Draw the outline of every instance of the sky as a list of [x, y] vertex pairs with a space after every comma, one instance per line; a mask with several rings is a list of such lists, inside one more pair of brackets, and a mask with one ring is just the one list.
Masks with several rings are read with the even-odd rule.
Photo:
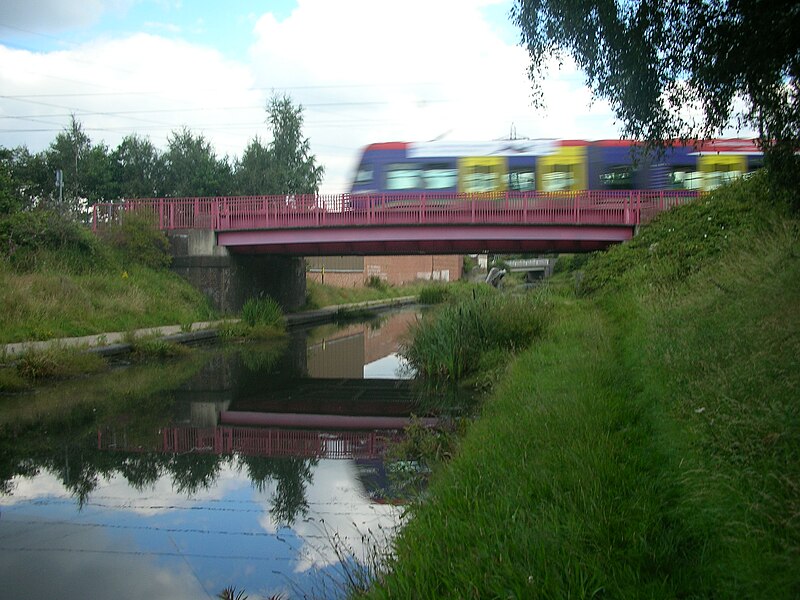
[[146, 137], [159, 149], [165, 150], [170, 133], [185, 127], [211, 142], [218, 156], [240, 157], [254, 136], [267, 144], [271, 138], [264, 108], [271, 97], [286, 95], [303, 108], [303, 131], [318, 162], [326, 168], [321, 193], [348, 192], [362, 147], [374, 142], [443, 140], [478, 141], [514, 137], [602, 139], [619, 137], [620, 128], [605, 101], [592, 102], [582, 74], [569, 64], [552, 68], [544, 84], [546, 108], [534, 109], [527, 71], [529, 60], [510, 15], [514, 0], [225, 0], [80, 0], [3, 0], [0, 4], [0, 147], [26, 146], [31, 152], [43, 151], [68, 124], [73, 113], [94, 143], [106, 143], [112, 150], [130, 133]]

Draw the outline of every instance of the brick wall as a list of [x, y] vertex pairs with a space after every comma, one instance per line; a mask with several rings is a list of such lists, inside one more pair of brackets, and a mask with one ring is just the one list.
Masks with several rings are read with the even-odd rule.
[[362, 286], [373, 275], [393, 285], [399, 285], [420, 280], [453, 281], [460, 279], [462, 275], [463, 257], [459, 255], [442, 255], [424, 256], [415, 255], [411, 256], [363, 256], [364, 266], [362, 272], [330, 270], [325, 261], [316, 260], [314, 268], [307, 273], [308, 279], [319, 283], [323, 280], [322, 266], [325, 266], [324, 284], [342, 287]]

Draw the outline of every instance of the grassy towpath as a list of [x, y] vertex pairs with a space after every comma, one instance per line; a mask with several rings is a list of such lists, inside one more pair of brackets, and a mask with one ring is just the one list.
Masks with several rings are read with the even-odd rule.
[[466, 598], [591, 597], [604, 592], [613, 597], [669, 597], [674, 591], [665, 574], [693, 569], [685, 548], [693, 543], [668, 518], [672, 479], [663, 473], [670, 460], [658, 446], [654, 408], [631, 393], [638, 385], [605, 313], [593, 303], [562, 303], [547, 340], [521, 356], [466, 437], [456, 459], [439, 475], [429, 502], [421, 506], [402, 534], [395, 571], [383, 587], [373, 590], [374, 597], [413, 598]]
[[581, 295], [575, 296], [572, 284], [553, 294], [551, 320], [542, 338], [516, 357], [464, 436], [453, 460], [435, 472], [426, 499], [411, 508], [411, 517], [395, 541], [389, 567], [369, 592], [369, 598], [736, 598], [790, 599], [800, 597], [800, 317], [800, 225], [796, 213], [789, 213], [765, 191], [763, 181], [756, 179], [663, 215], [630, 243], [593, 257], [585, 267]]

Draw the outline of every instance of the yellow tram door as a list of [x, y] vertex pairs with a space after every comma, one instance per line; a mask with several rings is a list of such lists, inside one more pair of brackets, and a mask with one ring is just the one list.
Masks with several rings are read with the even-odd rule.
[[506, 176], [507, 169], [505, 157], [498, 157], [468, 157], [460, 158], [458, 162], [458, 191], [464, 193], [488, 193], [505, 191], [507, 187]]
[[546, 192], [571, 191], [587, 189], [586, 146], [559, 146], [556, 152], [539, 157], [537, 161], [537, 189]]
[[698, 164], [699, 170], [702, 174], [702, 190], [709, 191], [738, 178], [744, 175], [747, 171], [747, 159], [746, 155], [723, 154], [703, 154], [698, 157]]

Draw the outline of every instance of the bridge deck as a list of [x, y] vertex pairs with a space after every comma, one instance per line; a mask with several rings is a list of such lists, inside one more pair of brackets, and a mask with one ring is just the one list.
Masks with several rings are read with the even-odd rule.
[[121, 204], [98, 204], [93, 207], [93, 225], [95, 229], [122, 218], [128, 212], [148, 214], [163, 230], [190, 229], [210, 229], [218, 234], [218, 243], [235, 252], [311, 255], [349, 254], [392, 254], [481, 252], [487, 250], [510, 252], [595, 250], [630, 238], [634, 227], [662, 211], [695, 198], [698, 193], [683, 191], [581, 191], [556, 193], [495, 193], [491, 194], [324, 196], [282, 196], [156, 199], [127, 201]]

